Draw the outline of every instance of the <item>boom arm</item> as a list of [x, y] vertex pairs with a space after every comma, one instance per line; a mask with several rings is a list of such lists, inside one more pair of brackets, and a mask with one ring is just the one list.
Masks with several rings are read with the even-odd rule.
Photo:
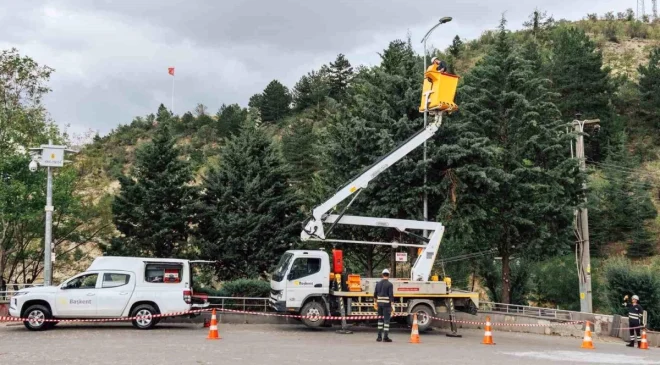
[[[328, 215], [328, 212], [350, 196], [367, 187], [374, 178], [407, 155], [413, 150], [435, 135], [442, 122], [443, 112], [437, 115], [436, 119], [425, 128], [410, 138], [343, 187], [334, 195], [313, 210], [312, 216], [306, 223], [300, 236], [303, 241], [309, 240], [320, 241], [347, 242], [397, 246], [411, 246], [424, 248], [424, 252], [419, 255], [411, 272], [412, 280], [420, 280], [427, 281], [437, 254], [444, 229], [441, 223], [395, 219], [334, 215]], [[323, 224], [341, 224], [393, 228], [403, 232], [409, 229], [430, 231], [427, 245], [422, 245], [360, 241], [336, 240], [327, 239]], [[346, 208], [353, 202], [351, 201]]]

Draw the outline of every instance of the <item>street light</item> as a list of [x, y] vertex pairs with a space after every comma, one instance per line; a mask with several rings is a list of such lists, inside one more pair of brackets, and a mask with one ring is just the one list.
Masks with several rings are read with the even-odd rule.
[[[420, 43], [423, 43], [424, 53], [423, 61], [424, 67], [422, 73], [426, 72], [426, 67], [427, 51], [426, 42], [429, 37], [434, 30], [439, 26], [446, 23], [452, 21], [452, 17], [443, 17], [439, 19], [438, 23], [431, 28], [425, 35]], [[428, 195], [426, 191], [424, 192], [423, 211], [423, 217], [424, 221], [428, 221]], [[424, 141], [423, 150], [423, 160], [426, 164], [427, 156], [427, 146], [426, 141]], [[428, 111], [425, 107], [424, 114], [424, 128], [428, 127], [427, 126]], [[424, 177], [424, 188], [426, 188], [427, 180], [427, 175], [425, 170]], [[427, 237], [427, 232], [426, 229], [423, 233], [424, 237]]]
[[50, 286], [52, 282], [52, 263], [54, 260], [52, 253], [52, 214], [54, 210], [52, 203], [52, 167], [62, 167], [65, 162], [70, 162], [64, 160], [65, 153], [77, 153], [77, 151], [71, 150], [65, 146], [59, 145], [53, 145], [50, 139], [48, 145], [42, 145], [37, 148], [29, 148], [32, 159], [28, 167], [31, 172], [36, 172], [39, 166], [47, 167], [47, 199], [45, 209], [46, 214], [44, 248], [44, 286]]

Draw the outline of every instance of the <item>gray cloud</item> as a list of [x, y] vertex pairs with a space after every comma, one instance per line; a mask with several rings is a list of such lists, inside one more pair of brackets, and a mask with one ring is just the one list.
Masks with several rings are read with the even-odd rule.
[[464, 38], [475, 38], [483, 31], [494, 28], [504, 12], [511, 28], [518, 28], [535, 7], [546, 10], [557, 18], [578, 19], [591, 12], [621, 11], [636, 4], [625, 4], [612, 0], [589, 1], [547, 0], [532, 0], [523, 5], [518, 1], [508, 0], [439, 2], [426, 0], [366, 0], [304, 1], [284, 0], [204, 1], [200, 0], [132, 1], [43, 0], [39, 1], [12, 1], [0, 10], [0, 21], [3, 31], [0, 48], [17, 47], [23, 53], [56, 69], [52, 79], [53, 93], [45, 100], [53, 118], [61, 124], [70, 123], [76, 132], [90, 128], [106, 133], [120, 123], [129, 123], [134, 116], [154, 112], [161, 102], [169, 106], [172, 79], [167, 73], [167, 67], [176, 66], [175, 93], [175, 113], [191, 110], [198, 101], [216, 110], [222, 103], [237, 102], [244, 105], [252, 94], [260, 92], [271, 79], [279, 79], [290, 87], [304, 73], [334, 59], [337, 53], [345, 53], [354, 65], [378, 63], [378, 54], [391, 40], [411, 34], [415, 46], [420, 53], [419, 38], [443, 15], [453, 16], [454, 20], [437, 31], [429, 42], [442, 48], [457, 34]]

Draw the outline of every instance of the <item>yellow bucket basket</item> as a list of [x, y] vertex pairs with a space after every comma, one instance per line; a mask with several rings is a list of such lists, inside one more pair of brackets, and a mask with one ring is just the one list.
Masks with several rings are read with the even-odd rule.
[[459, 108], [454, 102], [459, 76], [454, 75], [452, 74], [435, 71], [427, 71], [425, 74], [422, 96], [419, 112], [424, 112], [426, 109], [426, 94], [428, 93], [428, 111], [441, 111], [446, 110], [451, 112]]

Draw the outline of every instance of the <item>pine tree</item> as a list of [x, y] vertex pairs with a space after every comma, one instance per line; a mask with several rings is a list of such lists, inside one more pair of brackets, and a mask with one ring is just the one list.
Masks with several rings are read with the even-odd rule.
[[246, 122], [248, 111], [236, 104], [227, 105], [223, 104], [217, 113], [218, 123], [217, 132], [219, 136], [226, 137], [239, 132], [241, 127]]
[[277, 149], [267, 134], [261, 129], [245, 126], [238, 135], [232, 137], [221, 150], [221, 166], [211, 170], [205, 178], [202, 187], [200, 226], [201, 255], [209, 259], [218, 260], [217, 272], [221, 280], [262, 276], [276, 264], [280, 256], [298, 240], [301, 218], [298, 211], [299, 201], [296, 194], [289, 185], [290, 177], [286, 166], [282, 161]]
[[334, 62], [331, 62], [328, 72], [329, 83], [330, 87], [330, 97], [338, 101], [344, 100], [350, 82], [353, 76], [353, 68], [350, 63], [343, 54], [339, 54]]
[[514, 291], [511, 270], [511, 257], [531, 253], [536, 257], [559, 253], [570, 249], [573, 238], [572, 228], [573, 212], [580, 196], [582, 180], [576, 161], [567, 158], [565, 147], [573, 137], [565, 132], [567, 126], [553, 102], [555, 96], [548, 90], [549, 81], [540, 77], [514, 44], [503, 20], [492, 49], [464, 78], [464, 84], [459, 91], [460, 118], [447, 121], [447, 128], [441, 138], [448, 137], [437, 153], [437, 167], [430, 170], [446, 171], [441, 178], [447, 191], [440, 217], [448, 228], [448, 236], [455, 235], [454, 240], [462, 240], [473, 251], [495, 249], [502, 259], [501, 300], [508, 304]]
[[162, 123], [167, 123], [172, 117], [172, 113], [161, 103], [159, 106], [156, 117], [159, 124]]
[[656, 130], [660, 128], [660, 47], [657, 47], [650, 53], [648, 65], [639, 67], [640, 78], [639, 81], [639, 89], [641, 96], [641, 114], [647, 121], [653, 123], [652, 125]]
[[288, 89], [277, 80], [272, 80], [264, 90], [260, 103], [259, 110], [260, 108], [261, 120], [264, 122], [278, 122], [290, 113], [291, 97]]
[[456, 35], [453, 40], [451, 45], [449, 46], [448, 51], [453, 57], [455, 59], [459, 57], [464, 47], [464, 43], [463, 42], [458, 35]]
[[317, 72], [313, 71], [305, 75], [304, 74], [294, 87], [293, 92], [293, 102], [295, 111], [300, 112], [312, 107], [316, 108], [317, 113], [319, 111], [321, 106], [330, 93], [330, 87], [327, 75], [324, 71]]
[[317, 143], [318, 137], [314, 130], [314, 126], [312, 121], [304, 118], [296, 118], [287, 127], [282, 138], [282, 151], [285, 160], [291, 168], [291, 181], [292, 185], [304, 190], [308, 189], [316, 172], [319, 168], [317, 148]]
[[251, 96], [249, 100], [248, 105], [249, 108], [253, 108], [260, 109], [263, 99], [263, 94], [255, 94]]
[[179, 159], [179, 152], [166, 126], [162, 126], [157, 129], [152, 141], [141, 147], [137, 153], [135, 165], [131, 175], [120, 177], [121, 189], [112, 206], [113, 220], [121, 236], [112, 240], [111, 244], [104, 249], [107, 254], [136, 256], [171, 257], [182, 257], [194, 252], [189, 240], [193, 229], [192, 224], [195, 214], [194, 206], [197, 198], [197, 189], [189, 184], [193, 180], [190, 168], [186, 162]]

